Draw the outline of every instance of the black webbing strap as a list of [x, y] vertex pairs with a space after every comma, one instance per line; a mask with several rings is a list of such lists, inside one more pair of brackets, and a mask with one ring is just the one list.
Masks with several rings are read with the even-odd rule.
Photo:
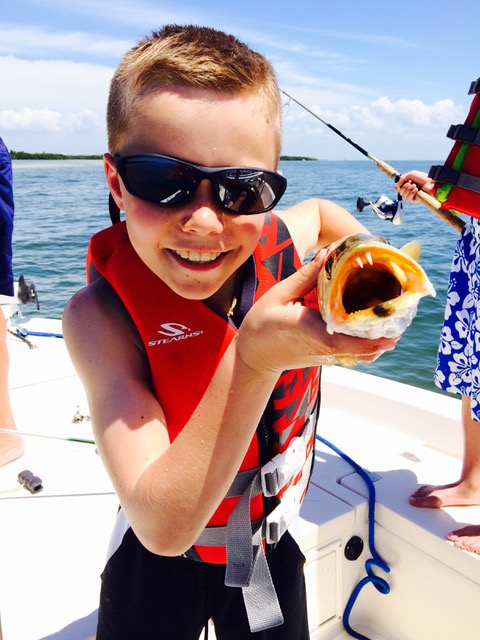
[[472, 191], [480, 193], [480, 177], [473, 176], [453, 169], [450, 167], [442, 165], [431, 166], [428, 176], [432, 179], [443, 184], [446, 183]]
[[469, 91], [469, 95], [473, 94], [480, 93], [480, 79], [479, 77], [476, 81], [472, 81]]
[[447, 133], [447, 137], [455, 141], [463, 143], [467, 143], [473, 145], [480, 145], [480, 129], [464, 124], [459, 124], [457, 125], [451, 125]]

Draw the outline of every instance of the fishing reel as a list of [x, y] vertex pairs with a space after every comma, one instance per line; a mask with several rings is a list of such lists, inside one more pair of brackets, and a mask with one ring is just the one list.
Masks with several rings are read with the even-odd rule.
[[396, 225], [402, 224], [404, 220], [404, 209], [402, 196], [399, 195], [397, 199], [393, 201], [385, 195], [382, 195], [374, 202], [365, 201], [361, 196], [357, 200], [357, 212], [362, 213], [365, 207], [369, 206], [372, 210], [380, 219], [390, 221]]
[[18, 287], [17, 294], [18, 298], [21, 303], [25, 304], [33, 302], [36, 304], [37, 310], [39, 310], [40, 306], [35, 284], [32, 283], [28, 286], [23, 275], [21, 275], [18, 282]]
[[13, 305], [33, 303], [35, 304], [38, 310], [40, 310], [39, 300], [35, 284], [27, 284], [25, 277], [21, 275], [17, 283], [14, 284], [14, 291], [13, 295], [0, 295], [0, 305]]

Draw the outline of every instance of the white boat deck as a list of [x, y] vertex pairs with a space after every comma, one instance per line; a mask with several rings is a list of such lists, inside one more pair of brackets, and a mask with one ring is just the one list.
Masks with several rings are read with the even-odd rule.
[[[471, 640], [479, 637], [480, 557], [457, 549], [445, 539], [445, 533], [469, 523], [480, 523], [480, 507], [452, 507], [440, 509], [419, 509], [408, 504], [408, 496], [421, 484], [444, 483], [458, 479], [461, 466], [462, 444], [459, 400], [335, 367], [324, 371], [323, 400], [318, 432], [375, 476], [376, 508], [375, 547], [390, 568], [390, 574], [375, 568], [375, 574], [386, 579], [392, 590], [386, 595], [380, 594], [371, 583], [363, 589], [352, 611], [350, 622], [354, 629], [375, 640], [451, 640], [458, 637]], [[334, 539], [338, 543], [335, 575], [339, 606], [332, 618], [319, 619], [316, 627], [312, 624], [311, 638], [331, 639], [342, 625], [337, 624], [351, 591], [365, 575], [365, 561], [372, 556], [368, 546], [367, 509], [367, 488], [360, 476], [345, 462], [324, 445], [318, 445], [312, 484], [351, 506], [350, 519], [337, 526], [331, 520], [328, 524], [329, 535], [322, 536], [326, 550]], [[352, 535], [359, 535], [366, 544], [362, 555], [356, 562], [346, 561], [343, 550]], [[304, 520], [316, 523], [322, 506], [312, 508], [307, 501], [302, 512]], [[315, 591], [315, 599], [321, 599], [322, 589]], [[316, 556], [322, 558], [322, 550], [317, 548]], [[303, 539], [304, 548], [311, 546]], [[321, 575], [318, 568], [311, 573]]]
[[[0, 615], [2, 640], [68, 640], [85, 639], [94, 634], [100, 575], [104, 564], [107, 546], [118, 503], [94, 445], [31, 437], [25, 438], [26, 452], [22, 458], [0, 469]], [[33, 350], [13, 337], [8, 339], [11, 362], [10, 378], [11, 398], [18, 430], [63, 437], [93, 438], [90, 421], [72, 422], [78, 407], [83, 415], [89, 414], [83, 389], [67, 356], [63, 339], [33, 336], [29, 339], [39, 347]], [[17, 482], [17, 475], [26, 468], [43, 481], [43, 491], [32, 495]], [[42, 331], [62, 331], [58, 323], [35, 321], [35, 329]]]
[[[375, 475], [377, 499], [375, 537], [376, 549], [390, 567], [390, 573], [374, 570], [391, 585], [390, 594], [381, 594], [370, 583], [361, 592], [350, 616], [351, 627], [373, 640], [477, 640], [480, 627], [480, 557], [458, 550], [445, 540], [445, 533], [468, 523], [480, 523], [480, 507], [432, 509], [417, 509], [408, 504], [408, 495], [420, 484], [452, 481], [458, 477], [461, 461], [460, 401], [337, 367], [324, 370], [319, 433]], [[93, 445], [37, 438], [25, 438], [27, 449], [23, 458], [0, 469], [0, 640], [85, 640], [94, 636], [100, 576], [118, 503]], [[333, 451], [319, 442], [311, 485], [295, 530], [307, 558], [306, 570], [312, 640], [341, 640], [351, 637], [343, 629], [341, 618], [350, 593], [365, 575], [365, 561], [372, 556], [368, 547], [367, 490], [363, 480]], [[31, 337], [39, 348], [32, 350], [13, 337], [9, 339], [11, 359], [11, 396], [18, 427], [22, 431], [69, 437], [92, 438], [90, 422], [71, 422], [76, 411], [88, 415], [85, 397], [60, 338]], [[17, 483], [17, 474], [27, 468], [43, 480], [43, 491], [32, 495]], [[354, 535], [364, 540], [364, 551], [356, 561], [347, 560], [343, 551]], [[35, 330], [59, 332], [59, 323], [35, 320]]]

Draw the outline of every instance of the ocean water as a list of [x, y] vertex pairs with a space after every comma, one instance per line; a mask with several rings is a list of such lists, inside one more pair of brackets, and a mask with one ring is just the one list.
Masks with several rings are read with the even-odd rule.
[[[110, 224], [108, 209], [108, 192], [105, 182], [102, 162], [94, 160], [22, 161], [13, 161], [15, 202], [16, 208], [14, 234], [14, 271], [16, 280], [22, 273], [28, 283], [35, 283], [40, 303], [40, 312], [32, 304], [21, 308], [26, 317], [37, 315], [60, 318], [67, 300], [85, 283], [85, 254], [89, 238], [97, 231]], [[405, 204], [405, 223], [397, 225], [378, 219], [368, 206], [361, 214], [356, 211], [357, 197], [373, 202], [382, 194], [395, 199], [394, 183], [369, 160], [351, 161], [282, 161], [280, 168], [288, 181], [288, 188], [278, 208], [286, 208], [306, 198], [319, 197], [332, 200], [358, 217], [372, 232], [382, 235], [398, 248], [412, 239], [418, 239], [422, 248], [421, 262], [435, 287], [438, 296], [424, 298], [420, 304], [416, 318], [404, 334], [393, 352], [387, 353], [374, 363], [357, 367], [361, 370], [438, 392], [432, 381], [438, 342], [442, 324], [446, 290], [452, 255], [458, 233], [422, 205]], [[400, 173], [413, 169], [427, 170], [439, 161], [388, 162]]]

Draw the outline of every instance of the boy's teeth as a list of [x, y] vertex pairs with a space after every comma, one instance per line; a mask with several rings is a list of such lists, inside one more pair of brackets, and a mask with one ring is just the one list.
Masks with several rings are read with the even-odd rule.
[[194, 262], [207, 262], [215, 260], [221, 253], [215, 252], [205, 252], [185, 251], [175, 251], [181, 258]]

